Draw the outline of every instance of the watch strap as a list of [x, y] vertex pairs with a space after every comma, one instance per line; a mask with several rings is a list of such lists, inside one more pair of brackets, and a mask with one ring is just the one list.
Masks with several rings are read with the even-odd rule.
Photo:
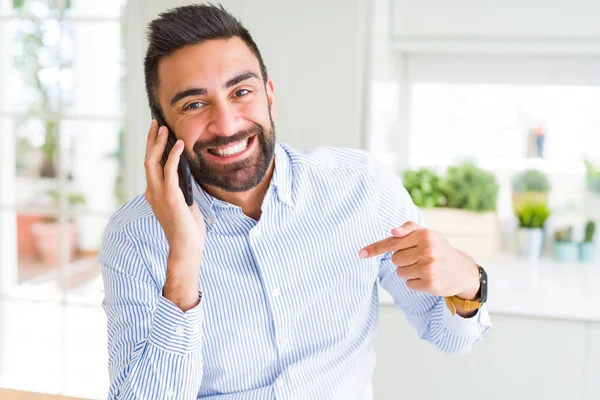
[[469, 300], [463, 299], [457, 296], [453, 296], [449, 297], [445, 297], [445, 301], [447, 306], [451, 312], [452, 315], [455, 315], [457, 311], [457, 307], [458, 307], [467, 311], [472, 311], [480, 309], [483, 303], [478, 300]]

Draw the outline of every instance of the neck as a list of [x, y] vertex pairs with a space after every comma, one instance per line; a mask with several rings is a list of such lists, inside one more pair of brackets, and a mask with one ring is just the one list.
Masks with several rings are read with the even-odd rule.
[[275, 159], [273, 156], [268, 169], [264, 177], [258, 185], [248, 191], [242, 192], [229, 192], [223, 189], [214, 186], [206, 185], [202, 185], [202, 188], [210, 195], [222, 201], [241, 207], [244, 214], [257, 221], [259, 220], [261, 213], [261, 207], [272, 178], [274, 169]]

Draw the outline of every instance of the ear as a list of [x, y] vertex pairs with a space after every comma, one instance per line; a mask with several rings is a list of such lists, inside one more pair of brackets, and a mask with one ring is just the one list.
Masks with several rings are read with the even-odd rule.
[[275, 121], [277, 117], [277, 110], [275, 105], [274, 96], [274, 87], [273, 82], [269, 77], [266, 82], [265, 85], [268, 103], [270, 110], [272, 119]]

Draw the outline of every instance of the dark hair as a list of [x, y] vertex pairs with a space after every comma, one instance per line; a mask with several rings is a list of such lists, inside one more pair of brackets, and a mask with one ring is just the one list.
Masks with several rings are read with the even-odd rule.
[[247, 29], [232, 15], [224, 9], [222, 5], [217, 6], [212, 4], [193, 4], [167, 10], [149, 24], [147, 36], [149, 44], [144, 61], [145, 84], [150, 107], [160, 112], [160, 107], [155, 97], [158, 86], [158, 64], [160, 59], [186, 46], [197, 44], [210, 40], [219, 39], [228, 39], [235, 36], [243, 40], [257, 58], [259, 62], [262, 78], [265, 83], [267, 79], [267, 70], [259, 50], [256, 44]]

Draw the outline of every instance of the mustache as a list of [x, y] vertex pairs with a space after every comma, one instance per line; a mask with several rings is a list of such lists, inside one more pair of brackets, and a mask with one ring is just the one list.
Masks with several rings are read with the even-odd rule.
[[224, 146], [241, 141], [250, 137], [254, 135], [261, 135], [264, 133], [262, 127], [256, 123], [252, 128], [246, 130], [240, 131], [230, 136], [217, 136], [210, 140], [204, 141], [198, 141], [194, 144], [193, 149], [196, 153], [206, 149], [211, 148]]

